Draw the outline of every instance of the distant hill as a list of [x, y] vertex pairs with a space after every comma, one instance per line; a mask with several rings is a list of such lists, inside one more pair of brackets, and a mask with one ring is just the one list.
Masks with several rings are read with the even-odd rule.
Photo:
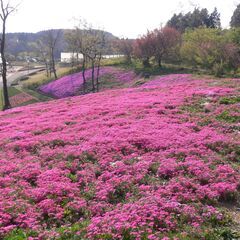
[[[7, 53], [15, 57], [34, 56], [36, 55], [36, 47], [37, 41], [43, 37], [46, 32], [47, 31], [39, 31], [41, 32], [33, 33], [26, 33], [22, 32], [18, 33], [9, 33], [6, 35], [7, 49]], [[60, 29], [60, 35], [58, 51], [56, 51], [56, 57], [60, 58], [60, 53], [68, 50], [66, 42], [64, 36], [68, 32], [72, 30], [70, 29]], [[108, 40], [113, 40], [117, 38], [112, 34], [108, 32], [105, 32], [107, 41]], [[109, 48], [108, 50], [110, 54], [111, 53], [111, 49]], [[54, 31], [58, 31], [58, 29], [54, 29]]]

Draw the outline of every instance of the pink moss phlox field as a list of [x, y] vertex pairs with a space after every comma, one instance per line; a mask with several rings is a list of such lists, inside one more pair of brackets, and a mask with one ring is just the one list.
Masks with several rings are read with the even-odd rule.
[[[78, 95], [79, 90], [82, 88], [83, 84], [83, 79], [82, 72], [78, 72], [80, 73], [77, 73], [65, 76], [57, 80], [51, 82], [40, 87], [39, 88], [40, 91], [44, 93], [52, 96], [58, 98], [63, 98], [71, 96]], [[106, 75], [110, 75], [113, 79], [122, 83], [127, 83], [133, 80], [133, 79], [137, 77], [133, 71], [127, 71], [120, 69], [112, 67], [101, 67], [100, 70], [99, 76], [101, 77]], [[85, 75], [86, 79], [90, 81], [90, 80], [92, 76], [92, 71], [93, 70], [90, 69], [86, 70]], [[96, 68], [95, 73], [95, 75], [97, 70]]]
[[[168, 233], [181, 230], [186, 226], [197, 231], [206, 223], [221, 221], [224, 216], [216, 207], [217, 201], [227, 201], [236, 195], [240, 184], [239, 172], [233, 167], [237, 160], [235, 149], [240, 144], [238, 132], [227, 128], [226, 124], [214, 117], [231, 107], [219, 104], [220, 97], [236, 95], [236, 89], [229, 87], [209, 85], [210, 80], [193, 79], [190, 75], [172, 75], [153, 80], [142, 87], [116, 90], [57, 100], [13, 109], [0, 114], [0, 239], [15, 229], [21, 229], [29, 234], [34, 233], [30, 239], [60, 239], [63, 229], [70, 231], [72, 225], [86, 226], [75, 231], [74, 235], [84, 236], [82, 239], [141, 239], [170, 239]], [[206, 102], [212, 104], [212, 109], [204, 112]], [[192, 112], [191, 104], [195, 104], [199, 112]], [[203, 117], [211, 118], [211, 122], [205, 123]]]

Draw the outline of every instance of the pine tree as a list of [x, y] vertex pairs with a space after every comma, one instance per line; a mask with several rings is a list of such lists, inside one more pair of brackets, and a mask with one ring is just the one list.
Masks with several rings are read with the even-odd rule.
[[233, 27], [240, 27], [240, 3], [235, 10], [231, 19], [230, 26]]

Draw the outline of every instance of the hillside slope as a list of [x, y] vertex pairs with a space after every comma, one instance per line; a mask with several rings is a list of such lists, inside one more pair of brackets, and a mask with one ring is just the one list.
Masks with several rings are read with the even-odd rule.
[[239, 80], [226, 80], [194, 79], [189, 75], [170, 75], [152, 81], [139, 88], [115, 90], [52, 101], [14, 109], [0, 114], [0, 237], [4, 239], [16, 239], [15, 236], [32, 239], [154, 239], [223, 239], [224, 234], [233, 235], [229, 227], [230, 221], [228, 215], [222, 211], [221, 203], [230, 203], [237, 208], [238, 192], [240, 180], [239, 167], [239, 123], [240, 119], [239, 104]]
[[[55, 98], [62, 98], [79, 95], [83, 93], [83, 85], [84, 79], [83, 81], [82, 71], [77, 73], [71, 74], [58, 79], [51, 82], [43, 85], [37, 89], [44, 94], [46, 94]], [[133, 80], [137, 79], [137, 75], [133, 71], [125, 70], [120, 68], [112, 67], [101, 67], [99, 73], [99, 85], [100, 91], [104, 89], [123, 87], [127, 84], [133, 84]], [[87, 82], [87, 86], [90, 85], [91, 87], [92, 69], [87, 69], [85, 73], [85, 77]]]

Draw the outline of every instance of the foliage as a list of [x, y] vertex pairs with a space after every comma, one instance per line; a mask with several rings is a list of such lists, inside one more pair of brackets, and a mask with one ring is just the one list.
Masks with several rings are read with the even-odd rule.
[[179, 14], [174, 14], [172, 18], [168, 21], [167, 26], [172, 27], [176, 29], [181, 32], [183, 32], [187, 29], [193, 29], [201, 27], [214, 28], [220, 28], [221, 26], [220, 19], [220, 15], [215, 7], [214, 11], [210, 14], [209, 14], [207, 9], [205, 8], [201, 9], [197, 8], [195, 8], [193, 12], [189, 12], [185, 15], [181, 13]]
[[220, 104], [223, 104], [228, 105], [233, 104], [240, 103], [240, 96], [233, 96], [231, 97], [224, 97], [220, 99]]
[[180, 33], [176, 30], [176, 29], [168, 27], [164, 27], [166, 28], [156, 29], [152, 32], [153, 36], [154, 46], [154, 55], [155, 59], [157, 62], [160, 68], [162, 64], [162, 60], [167, 57], [168, 57], [169, 59], [172, 54], [175, 58], [177, 56], [178, 46], [180, 45], [181, 37]]
[[134, 48], [135, 56], [143, 61], [143, 65], [146, 67], [150, 67], [150, 62], [149, 62], [151, 57], [154, 57], [156, 62], [157, 62], [160, 68], [162, 64], [162, 60], [166, 59], [168, 56], [168, 58], [172, 55], [176, 57], [178, 47], [180, 44], [181, 37], [179, 32], [176, 29], [168, 27], [163, 27], [165, 28], [156, 29], [152, 31], [148, 31], [148, 33], [140, 38], [136, 40], [135, 46]]
[[187, 31], [183, 36], [183, 44], [181, 50], [181, 52], [182, 58], [186, 60], [187, 62], [192, 63], [197, 66], [198, 64], [202, 67], [208, 68], [212, 68], [216, 62], [216, 61], [218, 57], [217, 44], [221, 44], [219, 43], [222, 42], [222, 37], [220, 31], [220, 30], [204, 28], [198, 28], [200, 29], [191, 30]]
[[190, 64], [196, 66], [203, 68], [212, 70], [216, 76], [221, 76], [227, 71], [231, 69], [236, 71], [239, 65], [240, 61], [239, 47], [235, 43], [230, 40], [229, 34], [223, 31], [218, 29], [202, 28], [187, 31], [183, 36], [183, 41], [181, 49], [181, 55], [183, 59]]
[[230, 27], [240, 27], [240, 3], [236, 8], [231, 19], [230, 25], [232, 26]]
[[150, 67], [150, 58], [155, 55], [154, 54], [155, 47], [154, 42], [153, 35], [152, 33], [148, 31], [148, 33], [135, 41], [134, 48], [134, 56], [137, 58], [141, 59], [144, 66], [145, 67]]

